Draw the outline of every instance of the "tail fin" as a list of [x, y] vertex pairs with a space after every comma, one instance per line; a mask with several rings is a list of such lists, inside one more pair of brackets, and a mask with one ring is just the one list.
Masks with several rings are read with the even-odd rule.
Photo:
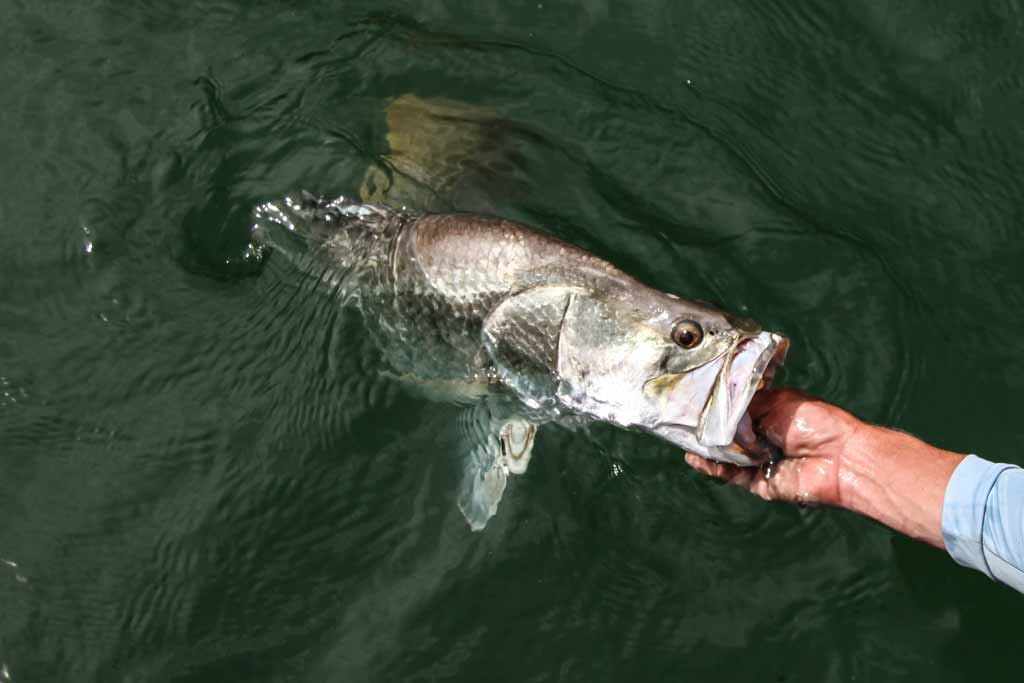
[[500, 127], [495, 112], [488, 109], [441, 98], [424, 99], [411, 94], [405, 94], [391, 101], [385, 111], [389, 152], [386, 158], [368, 168], [358, 194], [363, 201], [433, 211], [451, 209], [458, 201], [459, 195], [474, 184], [473, 175], [488, 166], [488, 158], [501, 148], [493, 142]]

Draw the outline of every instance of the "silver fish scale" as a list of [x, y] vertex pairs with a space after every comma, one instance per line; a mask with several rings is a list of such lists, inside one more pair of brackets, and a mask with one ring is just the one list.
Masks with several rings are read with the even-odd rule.
[[[265, 205], [256, 211], [268, 213], [292, 232], [306, 231], [313, 243], [322, 245], [310, 257], [309, 267], [329, 269], [325, 282], [347, 299], [354, 299], [396, 371], [426, 378], [478, 380], [496, 374], [483, 351], [483, 323], [500, 303], [521, 292], [544, 286], [572, 287], [616, 280], [634, 287], [644, 287], [609, 264], [573, 246], [503, 219], [455, 214], [415, 214], [386, 207], [351, 203], [343, 199], [326, 202], [307, 196], [300, 201], [286, 200], [286, 206]], [[561, 312], [549, 306], [521, 307], [515, 322], [501, 327], [510, 367], [536, 380], [538, 389], [552, 389]]]
[[[568, 294], [578, 290], [587, 300], [590, 355], [608, 353], [615, 335], [629, 332], [632, 320], [668, 321], [697, 310], [692, 304], [649, 287], [588, 252], [520, 224], [494, 217], [466, 214], [420, 214], [339, 199], [327, 202], [307, 196], [257, 207], [257, 236], [318, 276], [345, 300], [356, 303], [396, 371], [427, 379], [475, 380], [503, 375], [490, 361], [499, 357], [508, 371], [531, 369], [533, 376], [518, 379], [550, 389], [557, 366], [557, 350]], [[519, 308], [501, 324], [500, 354], [486, 353], [484, 324], [495, 324], [495, 310], [513, 302]], [[638, 346], [639, 339], [629, 338], [626, 349]], [[606, 358], [609, 371], [618, 361]], [[558, 290], [550, 296], [541, 294], [545, 289]]]

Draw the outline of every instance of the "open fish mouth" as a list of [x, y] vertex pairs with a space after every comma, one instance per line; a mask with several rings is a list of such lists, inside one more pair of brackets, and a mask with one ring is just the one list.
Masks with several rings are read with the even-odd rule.
[[777, 368], [783, 362], [789, 342], [778, 334], [763, 332], [756, 336], [742, 340], [733, 352], [725, 358], [723, 367], [705, 405], [696, 433], [699, 442], [706, 446], [727, 446], [732, 443], [748, 406], [756, 391], [768, 385], [771, 381]]
[[663, 421], [651, 430], [664, 438], [706, 458], [747, 466], [758, 465], [770, 458], [770, 452], [755, 435], [747, 410], [754, 395], [758, 390], [770, 385], [777, 369], [784, 361], [789, 344], [787, 338], [774, 333], [762, 332], [743, 339], [728, 353], [679, 377], [668, 391], [663, 404]]

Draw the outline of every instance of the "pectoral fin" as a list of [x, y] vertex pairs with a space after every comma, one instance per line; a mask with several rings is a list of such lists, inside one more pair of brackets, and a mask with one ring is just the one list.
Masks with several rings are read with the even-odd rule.
[[484, 451], [468, 456], [463, 479], [459, 492], [458, 505], [471, 529], [476, 532], [484, 529], [489, 519], [495, 515], [506, 486], [507, 473], [490, 444], [484, 446]]
[[472, 530], [479, 532], [496, 513], [506, 487], [509, 474], [521, 474], [525, 472], [530, 460], [536, 429], [535, 425], [518, 416], [496, 420], [485, 405], [480, 405], [470, 418], [467, 450], [464, 455], [463, 476], [458, 497], [458, 505]]

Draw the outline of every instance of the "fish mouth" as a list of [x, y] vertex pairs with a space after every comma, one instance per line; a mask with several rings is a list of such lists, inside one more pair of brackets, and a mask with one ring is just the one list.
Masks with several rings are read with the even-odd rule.
[[[695, 433], [698, 444], [707, 450], [701, 455], [742, 465], [756, 465], [768, 458], [767, 452], [754, 452], [737, 444], [737, 431], [753, 433], [746, 410], [756, 391], [770, 385], [776, 371], [783, 364], [788, 348], [788, 340], [780, 335], [768, 332], [762, 332], [756, 335], [742, 339], [726, 358], [702, 411]], [[749, 444], [752, 440], [748, 433], [742, 440]]]
[[758, 390], [770, 385], [778, 368], [783, 364], [789, 343], [785, 337], [768, 331], [743, 336], [729, 352], [710, 362], [680, 375], [664, 376], [648, 382], [644, 389], [649, 396], [659, 396], [659, 411], [663, 417], [651, 430], [666, 439], [703, 457], [744, 466], [758, 465], [769, 459], [771, 454], [756, 437], [747, 411], [750, 401]]

